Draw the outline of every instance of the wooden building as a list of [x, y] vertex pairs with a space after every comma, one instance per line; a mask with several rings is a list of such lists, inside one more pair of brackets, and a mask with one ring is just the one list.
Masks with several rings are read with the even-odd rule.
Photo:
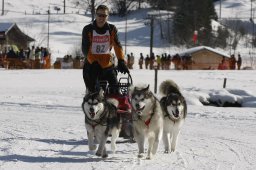
[[35, 41], [35, 40], [24, 33], [20, 30], [16, 23], [0, 23], [0, 51], [4, 52], [8, 52], [8, 49], [12, 47], [12, 46], [16, 47], [15, 46], [19, 49], [26, 49], [29, 47], [29, 43]]
[[188, 68], [193, 70], [208, 69], [218, 69], [220, 63], [221, 63], [224, 57], [226, 61], [227, 60], [231, 57], [230, 56], [224, 53], [210, 47], [204, 46], [197, 46], [199, 47], [194, 47], [186, 50], [178, 55], [182, 56], [181, 57], [181, 58], [185, 58], [188, 56], [192, 56], [192, 65]]

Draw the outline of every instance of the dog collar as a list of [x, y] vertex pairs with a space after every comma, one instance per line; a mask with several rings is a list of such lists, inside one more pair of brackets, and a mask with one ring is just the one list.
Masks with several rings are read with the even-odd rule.
[[144, 121], [144, 122], [147, 127], [148, 129], [149, 127], [149, 125], [151, 121], [152, 117], [152, 115], [148, 120]]
[[150, 122], [151, 124], [151, 120], [154, 114], [154, 113], [155, 112], [151, 113], [149, 119], [145, 120], [146, 121], [143, 120], [142, 119], [141, 116], [138, 116], [138, 118], [142, 120], [143, 121], [144, 121], [144, 123], [147, 127], [148, 129], [149, 127]]

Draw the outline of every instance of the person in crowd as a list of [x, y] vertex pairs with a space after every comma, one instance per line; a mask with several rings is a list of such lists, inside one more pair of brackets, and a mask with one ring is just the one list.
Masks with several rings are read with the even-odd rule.
[[29, 58], [30, 68], [33, 69], [34, 69], [35, 59], [35, 46], [33, 46], [32, 45], [31, 50], [29, 54]]
[[237, 65], [238, 70], [242, 69], [241, 68], [242, 63], [242, 59], [240, 54], [238, 54]]
[[[118, 36], [118, 31], [115, 25], [108, 23], [109, 12], [109, 8], [104, 5], [99, 5], [96, 10], [96, 19], [91, 23], [87, 25], [83, 28], [82, 35], [82, 51], [85, 58], [83, 70], [83, 76], [84, 82], [88, 92], [93, 92], [98, 91], [100, 87], [98, 81], [101, 80], [107, 80], [110, 86], [118, 83], [117, 78], [117, 74], [114, 68], [114, 64], [111, 59], [112, 58], [111, 51], [112, 47], [114, 47], [115, 54], [118, 59], [118, 64], [117, 69], [122, 73], [130, 73], [126, 65], [125, 66], [124, 54]], [[110, 93], [116, 93], [115, 89], [110, 89]]]
[[24, 50], [22, 49], [21, 48], [18, 55], [20, 60], [25, 60], [26, 56], [25, 58]]
[[153, 52], [150, 57], [150, 61], [149, 66], [150, 70], [154, 68], [155, 56], [155, 54]]
[[166, 61], [165, 56], [163, 53], [161, 56], [161, 63], [160, 61], [161, 65], [161, 69], [164, 70], [165, 68], [165, 59]]
[[35, 52], [35, 58], [36, 60], [40, 60], [41, 58], [40, 59], [41, 55], [41, 51], [39, 47], [36, 47]]
[[12, 48], [7, 52], [7, 58], [18, 58], [18, 56]]
[[29, 59], [31, 60], [35, 60], [35, 46], [32, 46], [31, 48], [31, 52], [29, 54]]
[[235, 70], [236, 66], [236, 60], [234, 54], [232, 54], [229, 60], [229, 67], [231, 70]]
[[144, 57], [142, 53], [140, 53], [139, 64], [139, 68], [142, 69], [143, 69]]
[[150, 62], [150, 58], [148, 54], [145, 59], [145, 67], [147, 70]]
[[159, 71], [161, 63], [161, 59], [160, 55], [156, 55], [156, 58], [157, 68]]
[[28, 47], [26, 51], [26, 60], [29, 60], [29, 58], [31, 51], [30, 47]]
[[171, 59], [172, 59], [170, 54], [168, 54], [168, 56], [166, 58], [166, 62], [167, 64], [166, 69], [169, 70], [171, 66]]
[[131, 68], [131, 58], [130, 54], [127, 54], [127, 66], [130, 70]]
[[134, 55], [135, 54], [131, 53], [130, 58], [130, 69], [133, 69], [134, 59]]
[[220, 70], [224, 70], [228, 69], [227, 63], [225, 58], [224, 55], [222, 59], [220, 64], [219, 62], [218, 69]]

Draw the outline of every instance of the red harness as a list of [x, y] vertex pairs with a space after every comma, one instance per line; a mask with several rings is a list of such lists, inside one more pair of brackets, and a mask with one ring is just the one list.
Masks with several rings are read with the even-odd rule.
[[144, 121], [144, 122], [147, 127], [148, 129], [149, 127], [149, 125], [151, 121], [152, 115], [148, 120]]

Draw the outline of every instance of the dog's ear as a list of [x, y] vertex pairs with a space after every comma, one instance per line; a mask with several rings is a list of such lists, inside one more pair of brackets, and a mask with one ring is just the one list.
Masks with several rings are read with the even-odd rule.
[[147, 92], [149, 89], [149, 85], [150, 87], [149, 83], [148, 86], [146, 88]]
[[149, 83], [148, 86], [140, 90], [143, 92], [149, 92]]
[[181, 96], [181, 102], [184, 104], [186, 104], [186, 101], [184, 96]]
[[99, 96], [102, 100], [104, 97], [104, 90], [101, 88], [99, 92]]
[[145, 88], [143, 90], [148, 98], [151, 98], [153, 95], [154, 94], [150, 91], [149, 86], [151, 85], [147, 84], [149, 85]]
[[83, 99], [83, 103], [87, 101], [88, 101], [88, 96], [90, 95], [86, 94], [88, 95], [85, 95]]
[[160, 101], [161, 106], [165, 106], [166, 104], [167, 97], [163, 97]]

